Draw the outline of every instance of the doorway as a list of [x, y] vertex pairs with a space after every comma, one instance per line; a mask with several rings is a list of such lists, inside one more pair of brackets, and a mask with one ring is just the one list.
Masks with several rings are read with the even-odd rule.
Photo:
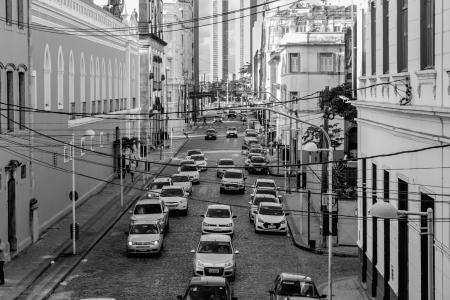
[[16, 208], [15, 204], [16, 200], [15, 180], [13, 176], [11, 174], [11, 178], [8, 181], [8, 239], [10, 250], [10, 252], [14, 252], [17, 251], [16, 225]]

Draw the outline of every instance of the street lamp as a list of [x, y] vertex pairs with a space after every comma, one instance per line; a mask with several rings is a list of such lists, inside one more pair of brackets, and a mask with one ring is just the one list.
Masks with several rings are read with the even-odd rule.
[[[75, 172], [75, 135], [76, 134], [72, 133], [72, 147], [71, 151], [72, 155], [72, 189], [71, 193], [72, 209], [72, 245], [73, 255], [76, 255], [76, 232], [77, 228], [76, 223], [76, 201], [78, 197], [75, 186], [75, 177], [76, 179]], [[95, 131], [91, 129], [87, 129], [89, 130], [86, 130], [84, 135], [92, 137], [95, 136]]]
[[401, 216], [415, 215], [416, 216], [427, 217], [427, 228], [428, 254], [428, 295], [427, 300], [434, 300], [434, 239], [433, 216], [433, 208], [428, 208], [426, 212], [415, 212], [411, 211], [399, 210], [396, 207], [389, 203], [384, 201], [377, 201], [369, 210], [369, 214], [375, 217], [387, 219], [395, 219]]

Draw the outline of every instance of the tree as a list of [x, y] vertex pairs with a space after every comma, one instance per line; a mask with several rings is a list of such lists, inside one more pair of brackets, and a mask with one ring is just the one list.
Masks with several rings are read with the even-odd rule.
[[[338, 122], [334, 124], [330, 124], [328, 133], [330, 137], [331, 141], [331, 146], [332, 146], [334, 150], [341, 145], [342, 145], [344, 139], [341, 135], [342, 131], [341, 127], [340, 129]], [[305, 144], [309, 142], [313, 142], [317, 144], [321, 141], [323, 137], [322, 138], [323, 132], [318, 128], [313, 126], [309, 126], [303, 135], [302, 138], [303, 144]], [[321, 128], [323, 128], [323, 125], [320, 125]]]
[[326, 102], [330, 107], [331, 112], [344, 118], [345, 120], [353, 122], [357, 116], [357, 111], [356, 107], [351, 104], [349, 100], [352, 98], [352, 88], [350, 83], [345, 83], [331, 89], [328, 94], [328, 97], [319, 99], [319, 106], [323, 111]]

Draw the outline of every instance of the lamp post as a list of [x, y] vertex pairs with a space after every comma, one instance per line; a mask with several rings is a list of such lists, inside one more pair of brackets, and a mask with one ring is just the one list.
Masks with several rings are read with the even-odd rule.
[[435, 300], [434, 293], [434, 239], [433, 216], [433, 208], [428, 208], [426, 212], [418, 212], [399, 210], [396, 207], [389, 203], [384, 201], [377, 201], [369, 210], [369, 214], [375, 217], [387, 219], [395, 219], [401, 216], [406, 216], [411, 215], [425, 217], [427, 218], [427, 229], [428, 255], [427, 259], [428, 261], [428, 300]]

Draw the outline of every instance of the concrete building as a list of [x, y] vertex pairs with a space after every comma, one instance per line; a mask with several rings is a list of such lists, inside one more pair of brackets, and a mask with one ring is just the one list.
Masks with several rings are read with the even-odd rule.
[[28, 129], [32, 120], [26, 108], [30, 107], [29, 86], [30, 75], [29, 28], [29, 12], [28, 1], [21, 0], [15, 1], [1, 0], [0, 5], [0, 17], [1, 21], [0, 30], [0, 87], [1, 110], [0, 115], [0, 164], [1, 168], [0, 177], [0, 237], [7, 245], [11, 256], [16, 255], [28, 245], [37, 239], [37, 235], [33, 235], [32, 225], [35, 220], [33, 212], [34, 206], [29, 207], [33, 201], [35, 184], [33, 180], [34, 164], [32, 157], [33, 150], [30, 138], [31, 133]]
[[[61, 1], [55, 0], [32, 0], [30, 12], [30, 35], [31, 39], [29, 92], [30, 96], [28, 107], [39, 110], [28, 114], [28, 121], [33, 131], [23, 135], [16, 146], [21, 147], [26, 144], [31, 144], [30, 157], [33, 165], [30, 171], [21, 170], [22, 181], [31, 176], [31, 193], [29, 183], [18, 181], [16, 195], [28, 195], [16, 207], [17, 237], [16, 252], [22, 250], [29, 244], [37, 239], [38, 235], [71, 209], [71, 203], [67, 197], [71, 189], [72, 159], [75, 158], [76, 182], [76, 190], [79, 196], [78, 205], [104, 186], [106, 181], [115, 176], [115, 152], [114, 142], [120, 136], [139, 137], [139, 121], [134, 121], [127, 117], [128, 113], [139, 112], [138, 76], [139, 72], [138, 55], [138, 44], [134, 34], [116, 35], [112, 32], [104, 32], [105, 27], [128, 33], [128, 23], [121, 20], [121, 7], [117, 16], [89, 2], [78, 0]], [[17, 49], [25, 49], [26, 42], [22, 41], [23, 45], [8, 46], [19, 56]], [[86, 34], [85, 28], [102, 34]], [[30, 195], [38, 201], [33, 206], [29, 199]], [[22, 40], [27, 39], [24, 33]], [[137, 24], [132, 19], [131, 24]]]
[[168, 0], [164, 0], [164, 22], [167, 26], [165, 38], [168, 44], [165, 51], [167, 82], [167, 97], [168, 127], [173, 129], [176, 132], [181, 132], [193, 115], [185, 112], [190, 112], [194, 110], [194, 101], [189, 98], [189, 93], [194, 91], [195, 81], [195, 53], [194, 30], [194, 22], [190, 23], [186, 21], [194, 19], [194, 1]]
[[210, 53], [210, 72], [208, 80], [212, 82], [215, 81], [227, 80], [229, 76], [228, 71], [229, 54], [228, 39], [229, 26], [228, 21], [228, 0], [213, 0], [209, 1], [210, 15], [213, 16], [210, 28], [210, 34], [212, 38], [212, 43]]
[[[358, 244], [361, 262], [361, 280], [366, 285], [368, 294], [377, 299], [428, 299], [428, 252], [423, 218], [412, 216], [389, 220], [376, 219], [369, 215], [369, 209], [376, 201], [386, 201], [399, 209], [422, 213], [432, 207], [434, 211], [434, 260], [431, 266], [434, 271], [434, 300], [449, 299], [450, 291], [450, 216], [449, 193], [450, 171], [447, 167], [450, 162], [450, 151], [446, 146], [450, 141], [450, 71], [450, 23], [450, 3], [446, 1], [387, 1], [377, 0], [364, 3], [358, 13], [358, 41], [362, 42], [357, 52], [358, 68], [358, 101], [354, 101], [358, 109], [358, 151], [359, 163]], [[413, 151], [409, 153], [389, 156], [384, 155], [404, 151]], [[423, 150], [429, 147], [437, 148]]]

